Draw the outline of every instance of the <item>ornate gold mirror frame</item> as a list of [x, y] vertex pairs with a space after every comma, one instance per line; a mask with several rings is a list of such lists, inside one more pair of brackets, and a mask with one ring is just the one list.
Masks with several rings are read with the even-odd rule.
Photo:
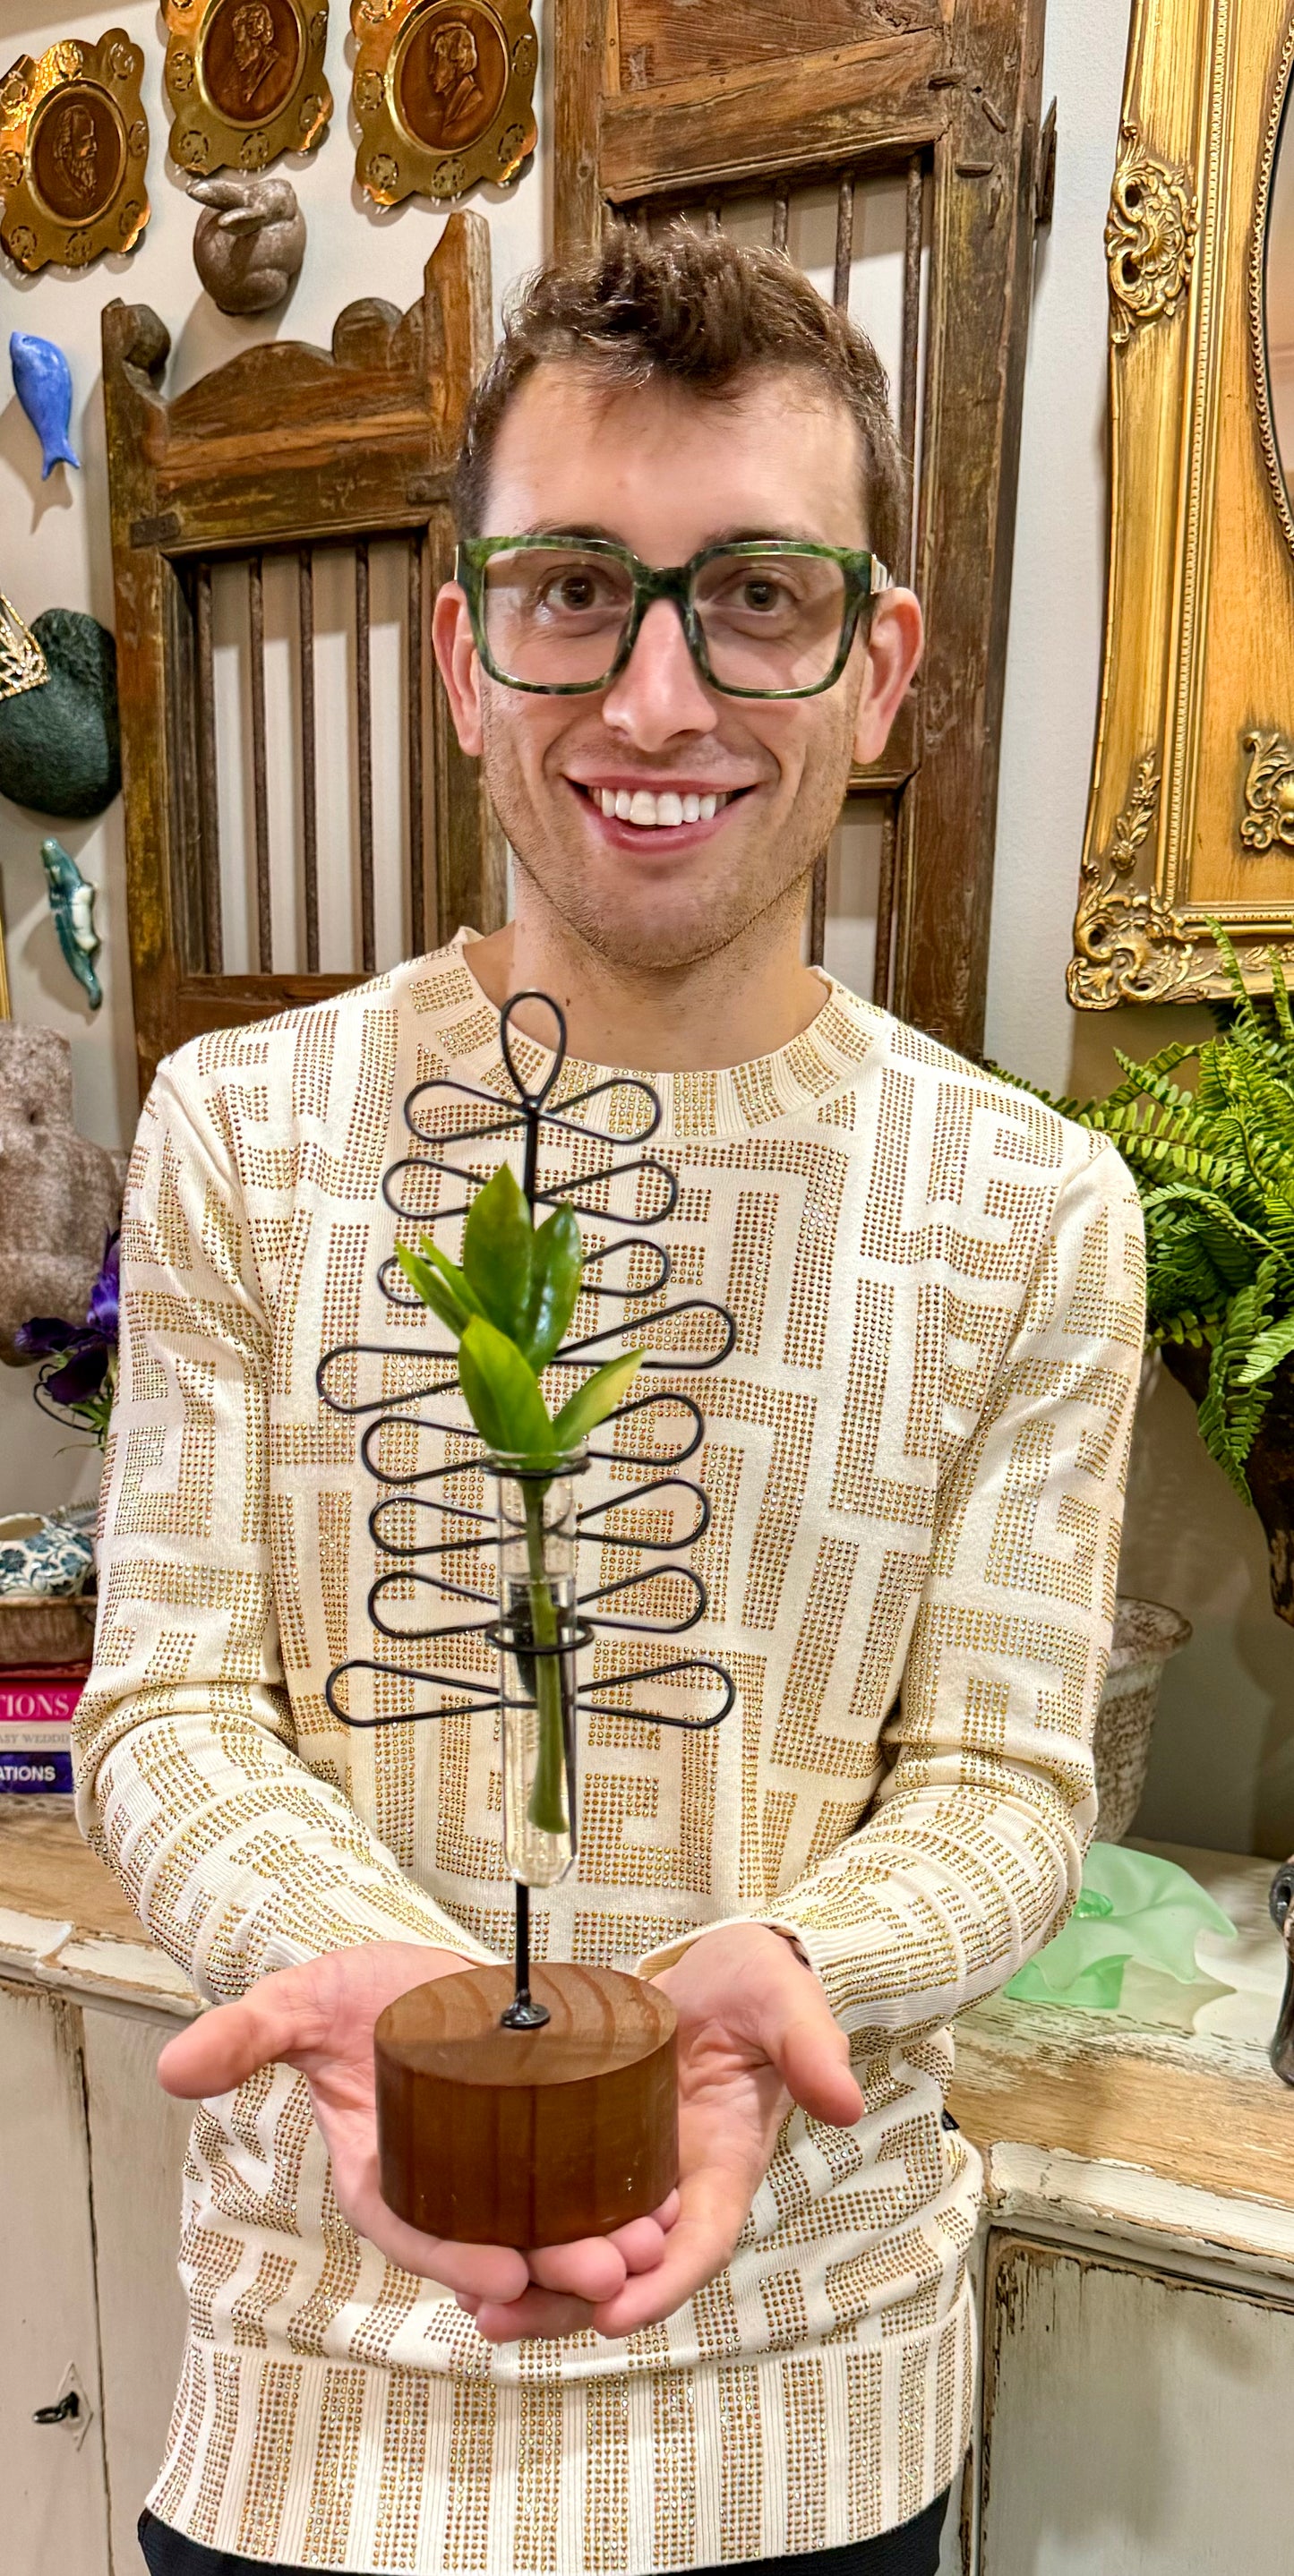
[[[1229, 989], [1208, 920], [1223, 922], [1255, 991], [1271, 985], [1265, 952], [1274, 945], [1294, 969], [1294, 526], [1272, 422], [1266, 347], [1265, 250], [1268, 212], [1294, 53], [1292, 0], [1134, 0], [1120, 143], [1106, 234], [1110, 287], [1111, 519], [1104, 668], [1069, 993], [1076, 1007], [1102, 1010], [1129, 1001], [1198, 1001]], [[1294, 109], [1284, 149], [1294, 153]]]

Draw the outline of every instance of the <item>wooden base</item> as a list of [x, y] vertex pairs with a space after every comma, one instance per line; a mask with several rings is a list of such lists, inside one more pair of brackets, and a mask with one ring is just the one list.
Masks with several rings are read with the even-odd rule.
[[532, 1969], [530, 1990], [552, 2018], [536, 2031], [501, 2028], [500, 2015], [513, 1996], [513, 1974], [503, 1966], [474, 1968], [415, 1988], [385, 2009], [374, 2030], [382, 2196], [397, 2214], [422, 2230], [450, 2239], [531, 2248], [609, 2231], [660, 2206], [678, 2179], [675, 2012], [653, 1984], [614, 1971], [563, 1964]]

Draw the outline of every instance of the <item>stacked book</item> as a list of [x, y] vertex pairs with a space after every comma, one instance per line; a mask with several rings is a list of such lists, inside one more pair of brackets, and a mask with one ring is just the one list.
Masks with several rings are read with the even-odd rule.
[[89, 1672], [89, 1661], [0, 1666], [0, 1794], [64, 1794], [72, 1792], [71, 1721]]

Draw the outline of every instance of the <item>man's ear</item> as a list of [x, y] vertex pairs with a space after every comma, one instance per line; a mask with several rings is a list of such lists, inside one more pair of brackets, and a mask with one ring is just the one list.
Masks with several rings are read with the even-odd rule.
[[481, 669], [472, 634], [466, 595], [455, 582], [443, 584], [434, 603], [431, 638], [448, 697], [460, 747], [470, 756], [480, 756], [483, 744]]
[[857, 709], [853, 753], [858, 765], [868, 765], [882, 754], [895, 718], [921, 658], [924, 637], [921, 607], [913, 591], [896, 587], [881, 594], [873, 614], [871, 630], [864, 647], [867, 669]]

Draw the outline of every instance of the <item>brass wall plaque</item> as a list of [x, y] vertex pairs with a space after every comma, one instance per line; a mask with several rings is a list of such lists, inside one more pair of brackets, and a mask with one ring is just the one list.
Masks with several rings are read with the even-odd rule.
[[145, 181], [149, 137], [140, 92], [144, 55], [122, 29], [110, 29], [96, 41], [60, 40], [37, 59], [22, 55], [0, 79], [0, 242], [18, 265], [32, 273], [53, 262], [80, 268], [104, 252], [130, 250], [150, 216]]
[[481, 181], [510, 184], [537, 139], [532, 97], [539, 54], [535, 27], [524, 0], [352, 0], [352, 28], [357, 40], [352, 102], [362, 133], [355, 167], [360, 184], [377, 203], [391, 205], [414, 193], [451, 200]]
[[329, 17], [325, 0], [164, 0], [167, 41], [165, 83], [173, 114], [169, 143], [171, 159], [191, 174], [208, 174], [227, 167], [257, 171], [284, 150], [309, 151], [321, 141], [334, 107], [323, 69]]

